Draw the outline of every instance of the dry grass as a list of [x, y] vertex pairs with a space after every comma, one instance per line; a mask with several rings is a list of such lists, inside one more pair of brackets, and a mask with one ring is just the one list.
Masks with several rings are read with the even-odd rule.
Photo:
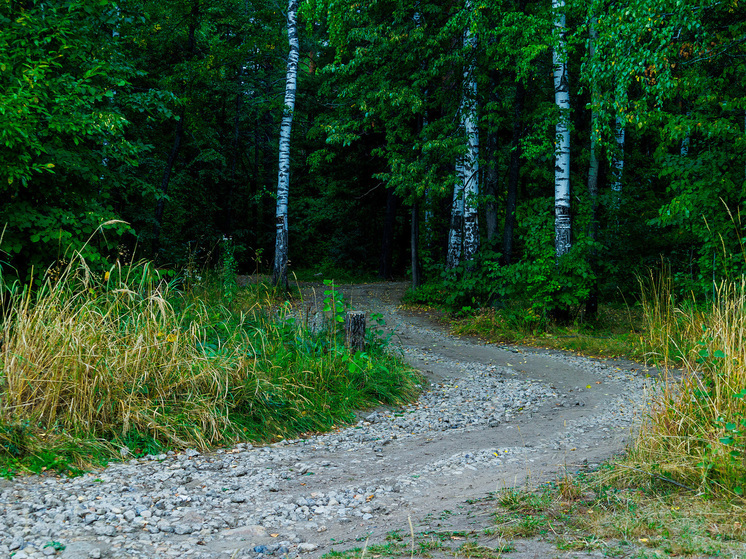
[[195, 304], [188, 313], [178, 314], [168, 301], [172, 286], [162, 279], [147, 265], [114, 269], [103, 279], [95, 277], [82, 261], [77, 267], [69, 266], [57, 281], [49, 281], [36, 292], [13, 296], [7, 319], [0, 362], [3, 372], [2, 414], [5, 419], [20, 418], [77, 435], [116, 433], [125, 437], [131, 429], [180, 446], [194, 444], [204, 447], [223, 438], [228, 426], [224, 402], [236, 389], [256, 393], [262, 381], [251, 358], [238, 350], [240, 345], [208, 355], [204, 347], [205, 333], [199, 326], [210, 322], [206, 307]]
[[0, 359], [0, 456], [40, 455], [55, 448], [68, 447], [74, 463], [85, 462], [73, 448], [88, 449], [87, 454], [109, 453], [126, 444], [136, 454], [165, 448], [206, 447], [242, 440], [262, 441], [326, 428], [353, 419], [353, 411], [381, 402], [396, 404], [416, 396], [419, 376], [377, 344], [365, 353], [351, 356], [333, 331], [311, 332], [293, 317], [290, 303], [277, 304], [271, 293], [255, 287], [237, 292], [226, 309], [220, 285], [182, 291], [146, 263], [110, 269], [106, 274], [94, 275], [82, 260], [77, 260], [37, 290], [5, 287], [1, 290], [5, 312]]
[[652, 466], [656, 473], [697, 490], [742, 494], [746, 483], [745, 447], [746, 443], [746, 367], [746, 280], [721, 283], [713, 303], [704, 308], [691, 304], [675, 305], [671, 281], [663, 273], [663, 279], [652, 277], [643, 287], [643, 300], [651, 353], [665, 364], [683, 366], [683, 373], [670, 373], [652, 403], [652, 410], [628, 459], [648, 471]]

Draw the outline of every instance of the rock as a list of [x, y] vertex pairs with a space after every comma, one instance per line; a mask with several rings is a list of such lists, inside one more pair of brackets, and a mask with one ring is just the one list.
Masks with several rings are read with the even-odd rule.
[[249, 525], [241, 527], [225, 530], [221, 533], [224, 537], [237, 538], [264, 537], [268, 537], [268, 533], [265, 527], [258, 525]]

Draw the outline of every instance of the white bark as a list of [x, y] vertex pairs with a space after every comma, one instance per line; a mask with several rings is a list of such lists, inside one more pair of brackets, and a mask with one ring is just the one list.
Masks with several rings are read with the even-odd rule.
[[[464, 33], [463, 44], [465, 53], [469, 58], [469, 62], [464, 68], [460, 109], [460, 119], [467, 145], [467, 152], [463, 157], [459, 157], [456, 164], [457, 181], [454, 189], [447, 259], [447, 267], [452, 268], [458, 265], [461, 260], [467, 261], [472, 259], [479, 246], [478, 211], [478, 175], [479, 141], [476, 110], [476, 99], [477, 87], [472, 56], [477, 47], [477, 40], [468, 27]], [[466, 1], [466, 10], [472, 12], [471, 0]]]
[[555, 172], [555, 248], [557, 259], [569, 252], [571, 245], [570, 182], [570, 136], [569, 123], [570, 111], [569, 84], [567, 72], [566, 54], [564, 0], [552, 0], [552, 7], [555, 13], [554, 22], [558, 37], [557, 45], [553, 51], [555, 102], [560, 110], [560, 114], [556, 127]]
[[[477, 123], [477, 107], [476, 103], [477, 87], [473, 58], [477, 45], [477, 38], [467, 26], [463, 40], [465, 49], [469, 58], [469, 64], [465, 67], [463, 79], [463, 89], [461, 107], [461, 122], [465, 132], [467, 144], [467, 151], [463, 161], [464, 209], [463, 258], [465, 262], [473, 258], [479, 246], [478, 208], [479, 144], [479, 137]], [[471, 0], [466, 0], [466, 10], [472, 12]]]
[[612, 159], [613, 165], [613, 180], [611, 187], [614, 207], [617, 208], [620, 204], [622, 192], [622, 182], [624, 163], [625, 137], [625, 124], [623, 116], [617, 114], [616, 121], [616, 128], [615, 132], [617, 147]]
[[285, 107], [280, 130], [278, 183], [277, 190], [276, 217], [276, 234], [275, 255], [273, 273], [273, 284], [287, 289], [288, 237], [288, 201], [290, 170], [290, 140], [295, 102], [299, 53], [299, 42], [297, 32], [297, 20], [298, 0], [289, 0], [288, 5], [287, 23], [289, 44], [290, 48], [287, 65], [285, 98], [284, 103]]
[[454, 188], [451, 212], [451, 218], [448, 245], [446, 267], [449, 269], [456, 267], [460, 262], [462, 253], [463, 237], [464, 201], [463, 174], [463, 166], [459, 158], [456, 167], [458, 177]]

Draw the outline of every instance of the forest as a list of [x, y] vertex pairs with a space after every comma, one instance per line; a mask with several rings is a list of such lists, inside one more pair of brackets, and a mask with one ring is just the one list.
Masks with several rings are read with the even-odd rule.
[[740, 215], [746, 181], [746, 11], [739, 2], [554, 0], [290, 0], [149, 1], [145, 0], [6, 0], [0, 7], [0, 147], [2, 181], [0, 265], [4, 277], [30, 280], [81, 251], [89, 265], [103, 270], [119, 259], [146, 259], [173, 270], [214, 263], [229, 249], [242, 273], [272, 273], [276, 283], [287, 283], [287, 274], [313, 272], [332, 278], [407, 278], [416, 287], [427, 285], [452, 308], [476, 308], [521, 295], [539, 312], [562, 316], [594, 313], [600, 301], [617, 300], [639, 290], [634, 277], [649, 267], [669, 266], [678, 290], [711, 298], [714, 284], [726, 277], [739, 277], [745, 265]]
[[[697, 512], [705, 494], [740, 500], [746, 491], [746, 242], [742, 213], [746, 197], [746, 11], [742, 0], [88, 0], [0, 0], [0, 477], [50, 470], [72, 475], [112, 460], [252, 441], [261, 444], [327, 431], [356, 421], [358, 410], [412, 403], [424, 389], [423, 377], [389, 346], [382, 314], [370, 313], [366, 346], [350, 351], [342, 328], [349, 305], [338, 284], [376, 280], [412, 283], [404, 303], [437, 310], [453, 333], [549, 347], [550, 336], [593, 346], [554, 345], [603, 359], [620, 356], [660, 366], [660, 379], [640, 431], [626, 457], [598, 470], [605, 488], [614, 476], [633, 488], [688, 490]], [[321, 327], [302, 315], [304, 280], [313, 280]], [[239, 286], [238, 274], [262, 280]]]

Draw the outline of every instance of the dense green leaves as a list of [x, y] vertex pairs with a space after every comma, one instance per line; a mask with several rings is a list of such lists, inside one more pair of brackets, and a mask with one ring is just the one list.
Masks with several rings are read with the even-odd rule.
[[[746, 179], [746, 18], [735, 1], [715, 3], [629, 0], [615, 3], [567, 1], [565, 49], [570, 85], [571, 197], [574, 249], [566, 264], [555, 265], [550, 198], [557, 155], [552, 53], [559, 45], [548, 0], [449, 0], [304, 0], [299, 7], [300, 58], [290, 155], [289, 240], [291, 269], [313, 267], [325, 273], [352, 275], [377, 269], [386, 276], [406, 274], [413, 237], [428, 280], [441, 283], [457, 165], [467, 152], [463, 113], [475, 106], [480, 147], [478, 204], [484, 251], [472, 265], [446, 278], [469, 307], [497, 297], [529, 296], [545, 312], [561, 305], [578, 306], [597, 283], [601, 296], [614, 297], [634, 287], [633, 272], [666, 258], [689, 288], [708, 292], [715, 277], [745, 271], [740, 222]], [[83, 249], [101, 261], [133, 253], [177, 265], [219, 261], [222, 237], [232, 237], [239, 271], [263, 271], [272, 257], [278, 149], [287, 46], [286, 3], [236, 0], [156, 2], [152, 0], [27, 0], [0, 4], [0, 176], [3, 273], [26, 276], [79, 249], [104, 222], [108, 231]], [[599, 160], [597, 193], [586, 193], [591, 137]], [[612, 171], [622, 154], [615, 137], [619, 121], [625, 128], [624, 171], [621, 181]], [[489, 212], [492, 239], [485, 244], [484, 213]], [[419, 236], [409, 234], [411, 216], [421, 221]], [[597, 34], [592, 56], [588, 44], [591, 21]], [[510, 245], [510, 267], [499, 253]], [[515, 225], [506, 215], [517, 207]], [[473, 77], [477, 89], [463, 87]]]

